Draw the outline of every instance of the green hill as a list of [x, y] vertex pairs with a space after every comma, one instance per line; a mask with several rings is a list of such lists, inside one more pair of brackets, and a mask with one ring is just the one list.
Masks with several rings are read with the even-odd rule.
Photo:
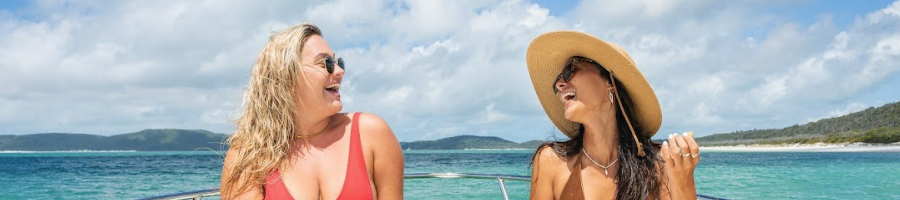
[[60, 133], [47, 133], [23, 135], [0, 135], [0, 150], [8, 151], [12, 150], [23, 151], [56, 151], [79, 150], [126, 150], [149, 151], [188, 151], [207, 148], [218, 150], [225, 148], [221, 144], [228, 135], [215, 133], [204, 130], [158, 129], [148, 129], [137, 132], [110, 136], [102, 136], [86, 134]]
[[769, 129], [740, 131], [729, 133], [712, 135], [696, 138], [699, 144], [705, 146], [751, 144], [819, 143], [853, 143], [857, 142], [886, 144], [900, 142], [900, 102], [886, 104], [878, 108], [872, 107], [861, 111], [838, 117], [824, 119], [801, 125], [796, 125], [780, 129]]
[[427, 150], [439, 150], [462, 149], [510, 149], [521, 148], [534, 149], [543, 142], [535, 140], [521, 143], [517, 143], [493, 136], [482, 136], [463, 135], [459, 136], [455, 136], [436, 140], [408, 142], [400, 142], [402, 149]]

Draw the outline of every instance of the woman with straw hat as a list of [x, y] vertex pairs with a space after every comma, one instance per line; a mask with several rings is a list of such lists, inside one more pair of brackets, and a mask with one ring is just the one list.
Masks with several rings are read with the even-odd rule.
[[619, 46], [580, 32], [561, 31], [542, 34], [532, 41], [527, 52], [527, 65], [534, 89], [546, 113], [558, 129], [571, 139], [563, 142], [548, 142], [539, 147], [533, 159], [531, 199], [697, 199], [693, 171], [700, 160], [698, 147], [691, 132], [670, 135], [661, 145], [650, 140], [660, 127], [662, 118], [660, 106], [654, 92], [629, 55]]
[[384, 120], [373, 114], [361, 113], [340, 113], [342, 106], [339, 91], [345, 68], [343, 60], [335, 57], [335, 53], [324, 39], [319, 28], [314, 25], [306, 23], [290, 27], [270, 37], [267, 43], [254, 64], [245, 96], [244, 110], [237, 122], [237, 131], [227, 140], [230, 147], [226, 154], [221, 181], [221, 199], [403, 199], [403, 156], [398, 141]]

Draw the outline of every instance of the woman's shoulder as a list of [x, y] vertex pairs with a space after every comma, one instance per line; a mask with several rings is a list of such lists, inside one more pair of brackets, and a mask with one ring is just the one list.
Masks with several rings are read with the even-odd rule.
[[537, 165], [557, 165], [567, 162], [564, 156], [560, 154], [556, 148], [554, 148], [555, 143], [546, 143], [548, 144], [541, 145], [536, 151], [534, 158], [534, 163]]
[[359, 113], [358, 123], [360, 130], [366, 130], [370, 131], [374, 130], [378, 131], [379, 130], [383, 131], [384, 130], [389, 130], [389, 127], [386, 121], [379, 116], [371, 113], [361, 112], [356, 112], [352, 113], [341, 113], [337, 115], [344, 115], [352, 121], [353, 116]]
[[229, 163], [233, 162], [233, 161], [237, 155], [236, 154], [238, 153], [239, 149], [238, 147], [231, 147], [233, 148], [228, 148], [228, 149], [225, 154], [224, 161], [225, 159], [225, 163]]
[[[372, 140], [396, 140], [395, 136], [386, 121], [377, 115], [371, 113], [359, 112], [358, 124], [361, 135], [366, 138]], [[356, 113], [349, 113], [345, 114], [352, 119], [353, 115], [356, 115]]]
[[557, 150], [553, 148], [553, 143], [546, 143], [540, 146], [539, 146], [534, 155], [532, 166], [533, 164], [532, 174], [533, 188], [536, 185], [543, 185], [549, 187], [553, 180], [555, 180], [558, 175], [566, 165], [566, 161], [565, 158], [558, 154]]

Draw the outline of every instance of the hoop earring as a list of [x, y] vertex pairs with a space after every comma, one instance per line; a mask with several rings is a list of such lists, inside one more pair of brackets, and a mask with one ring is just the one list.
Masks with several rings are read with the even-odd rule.
[[610, 91], [609, 96], [611, 105], [612, 103], [613, 105], [613, 95]]

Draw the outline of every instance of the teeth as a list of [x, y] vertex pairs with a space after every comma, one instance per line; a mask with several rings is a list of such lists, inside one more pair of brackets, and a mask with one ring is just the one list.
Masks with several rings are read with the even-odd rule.
[[341, 86], [340, 85], [339, 83], [334, 83], [336, 84], [332, 84], [325, 87], [327, 89], [337, 89]]
[[567, 92], [563, 93], [563, 97], [565, 100], [569, 100], [574, 98], [576, 95], [576, 93], [571, 91], [569, 92]]

